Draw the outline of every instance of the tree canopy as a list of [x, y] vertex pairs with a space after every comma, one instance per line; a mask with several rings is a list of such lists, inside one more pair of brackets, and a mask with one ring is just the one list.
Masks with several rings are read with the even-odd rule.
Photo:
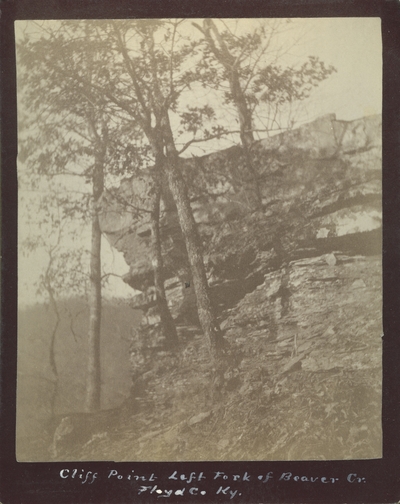
[[[27, 30], [18, 44], [18, 55], [21, 113], [20, 159], [28, 168], [33, 182], [43, 177], [61, 176], [66, 186], [71, 178], [78, 177], [92, 189], [75, 198], [66, 193], [62, 202], [63, 216], [75, 218], [90, 218], [92, 223], [92, 247], [94, 228], [99, 234], [99, 226], [95, 222], [98, 202], [106, 187], [117, 184], [126, 175], [137, 177], [150, 174], [153, 183], [144, 198], [161, 198], [165, 179], [175, 203], [186, 247], [196, 295], [200, 322], [212, 347], [220, 341], [219, 330], [210, 298], [200, 242], [182, 169], [182, 153], [188, 153], [194, 144], [218, 140], [231, 134], [239, 135], [245, 149], [247, 162], [257, 189], [257, 173], [247, 152], [254, 139], [255, 111], [266, 105], [274, 112], [268, 124], [274, 124], [278, 109], [307, 97], [313, 88], [335, 71], [313, 56], [298, 64], [284, 65], [279, 58], [283, 51], [273, 48], [272, 41], [282, 27], [282, 22], [262, 20], [255, 25], [246, 25], [243, 20], [230, 21], [224, 20], [151, 19], [147, 20], [94, 20], [35, 22], [35, 30]], [[220, 111], [232, 106], [236, 110], [238, 127], [230, 121], [221, 122]]]

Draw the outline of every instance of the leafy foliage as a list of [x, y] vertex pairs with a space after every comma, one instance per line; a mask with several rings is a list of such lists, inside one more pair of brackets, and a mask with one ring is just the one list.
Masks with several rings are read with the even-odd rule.
[[310, 56], [307, 61], [299, 65], [285, 67], [276, 63], [280, 56], [281, 48], [273, 46], [273, 41], [280, 33], [289, 20], [260, 20], [257, 28], [252, 31], [240, 30], [239, 23], [236, 23], [236, 29], [232, 29], [232, 23], [225, 20], [215, 20], [205, 19], [202, 26], [196, 23], [192, 23], [204, 36], [203, 58], [197, 64], [199, 79], [203, 86], [222, 91], [227, 105], [234, 105], [239, 111], [240, 123], [243, 119], [240, 115], [247, 114], [252, 122], [255, 113], [262, 103], [267, 103], [270, 108], [275, 106], [275, 115], [278, 108], [309, 97], [312, 89], [336, 71], [334, 67], [325, 65], [318, 57]]

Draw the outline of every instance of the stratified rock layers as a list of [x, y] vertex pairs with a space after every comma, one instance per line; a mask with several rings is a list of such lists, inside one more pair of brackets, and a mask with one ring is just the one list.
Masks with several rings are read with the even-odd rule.
[[[375, 261], [369, 262], [369, 267], [379, 274], [381, 262], [381, 115], [372, 116], [349, 122], [335, 120], [335, 115], [327, 115], [301, 127], [255, 143], [251, 152], [251, 162], [258, 174], [257, 183], [262, 195], [262, 208], [256, 204], [254, 181], [240, 145], [200, 158], [185, 160], [184, 173], [188, 186], [195, 218], [203, 241], [204, 257], [213, 298], [222, 322], [238, 302], [258, 286], [276, 282], [275, 275], [288, 277], [284, 312], [296, 319], [292, 276], [302, 270], [303, 286], [312, 281], [313, 290], [325, 292], [327, 284], [336, 286], [332, 294], [343, 300], [352, 295], [353, 284], [340, 279], [343, 264], [356, 256], [375, 256]], [[145, 171], [142, 177], [123, 180], [118, 190], [104, 196], [101, 228], [113, 246], [123, 252], [130, 269], [124, 280], [142, 293], [136, 297], [136, 306], [144, 310], [146, 324], [158, 323], [158, 316], [152, 296], [153, 272], [150, 260], [151, 232], [148, 212], [137, 212], [138, 207], [145, 210], [149, 205], [147, 195], [152, 181]], [[195, 301], [185, 249], [175, 209], [169, 193], [165, 189], [163, 197], [163, 216], [161, 222], [167, 296], [173, 315], [179, 324], [196, 323]], [[316, 277], [315, 266], [318, 262], [325, 265], [332, 280], [308, 280]], [[313, 303], [317, 312], [327, 301], [317, 295]], [[299, 295], [309, 296], [305, 289]]]

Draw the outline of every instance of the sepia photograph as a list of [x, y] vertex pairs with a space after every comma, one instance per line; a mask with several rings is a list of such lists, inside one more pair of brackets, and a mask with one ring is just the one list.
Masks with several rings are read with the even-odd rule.
[[382, 60], [381, 21], [379, 17], [284, 18], [205, 18], [16, 20], [15, 24], [18, 125], [18, 316], [16, 459], [20, 462], [99, 461], [131, 462], [204, 461], [308, 461], [381, 459], [382, 453]]

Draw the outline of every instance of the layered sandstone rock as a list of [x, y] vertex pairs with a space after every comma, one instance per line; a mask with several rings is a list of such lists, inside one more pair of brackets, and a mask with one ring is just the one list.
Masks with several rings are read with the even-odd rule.
[[[223, 321], [225, 310], [233, 308], [239, 300], [265, 282], [266, 275], [279, 271], [289, 263], [310, 258], [326, 257], [330, 254], [353, 256], [379, 255], [381, 244], [381, 115], [372, 116], [349, 122], [338, 121], [332, 113], [295, 129], [255, 143], [251, 153], [251, 162], [257, 173], [257, 182], [262, 198], [262, 206], [257, 205], [254, 180], [240, 146], [184, 162], [184, 174], [188, 183], [194, 214], [204, 246], [204, 256], [213, 298]], [[158, 322], [151, 290], [153, 275], [150, 259], [151, 233], [148, 212], [149, 202], [150, 178], [145, 171], [142, 177], [124, 180], [116, 192], [104, 195], [101, 228], [113, 246], [123, 252], [129, 268], [124, 280], [142, 293], [136, 297], [136, 306], [145, 310], [146, 323], [153, 324]], [[164, 193], [162, 228], [167, 297], [174, 316], [178, 321], [195, 322], [196, 318], [193, 289], [188, 288], [191, 281], [185, 248], [171, 196], [166, 189]], [[376, 269], [381, 266], [377, 257]]]

